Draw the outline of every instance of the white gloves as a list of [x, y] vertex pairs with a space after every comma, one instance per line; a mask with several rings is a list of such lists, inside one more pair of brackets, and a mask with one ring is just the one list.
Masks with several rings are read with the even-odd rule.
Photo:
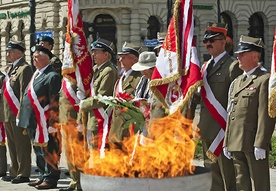
[[82, 100], [86, 98], [85, 93], [81, 91], [78, 90], [76, 93], [77, 94], [77, 98], [80, 100]]
[[80, 100], [79, 107], [81, 109], [83, 109], [84, 104], [84, 100]]
[[231, 158], [232, 160], [232, 156], [230, 152], [229, 152], [227, 147], [224, 147], [223, 150], [223, 154], [226, 155], [224, 156], [230, 160]]
[[52, 127], [53, 126], [49, 126], [48, 129], [48, 133], [55, 133], [59, 131], [57, 129]]
[[19, 123], [19, 119], [17, 118], [16, 118], [16, 125], [17, 127]]
[[82, 132], [84, 127], [83, 128], [83, 124], [78, 124], [76, 128], [77, 128], [78, 132]]
[[255, 147], [254, 149], [254, 153], [256, 160], [259, 160], [267, 158], [266, 157], [266, 150], [265, 150], [261, 148]]

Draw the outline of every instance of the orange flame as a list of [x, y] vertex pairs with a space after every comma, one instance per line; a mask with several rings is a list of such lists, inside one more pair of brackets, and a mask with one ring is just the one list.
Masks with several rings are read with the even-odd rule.
[[[84, 144], [78, 141], [72, 142], [72, 139], [65, 138], [68, 152], [74, 151], [74, 154], [68, 159], [86, 174], [114, 177], [136, 177], [157, 178], [183, 176], [185, 175], [192, 174], [194, 170], [194, 166], [192, 166], [192, 161], [194, 157], [195, 148], [196, 144], [193, 140], [192, 120], [184, 118], [180, 111], [164, 118], [155, 119], [150, 122], [148, 130], [149, 133], [147, 138], [139, 134], [135, 134], [127, 138], [125, 138], [120, 149], [117, 148], [110, 142], [110, 148], [105, 150], [105, 158], [100, 158], [100, 154], [98, 150], [92, 150], [89, 152]], [[67, 131], [69, 130], [63, 127], [63, 130]], [[75, 128], [69, 128], [71, 132]], [[142, 140], [146, 144], [140, 144]], [[77, 133], [69, 133], [72, 134], [78, 135]], [[86, 160], [90, 156], [90, 159]]]

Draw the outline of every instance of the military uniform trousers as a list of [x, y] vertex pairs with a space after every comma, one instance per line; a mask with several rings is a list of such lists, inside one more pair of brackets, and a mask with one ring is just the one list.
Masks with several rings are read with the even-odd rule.
[[31, 142], [29, 137], [27, 133], [23, 133], [24, 129], [24, 128], [16, 126], [16, 125], [15, 121], [11, 121], [9, 122], [5, 122], [5, 127], [7, 138], [7, 145], [9, 150], [11, 162], [10, 167], [10, 176], [12, 177], [21, 176], [26, 177], [30, 177], [31, 171]]
[[253, 152], [248, 152], [234, 151], [232, 152], [231, 152], [235, 169], [237, 191], [269, 191], [270, 189], [270, 184], [269, 163], [268, 154], [266, 154], [266, 158], [262, 160], [256, 160]]
[[[81, 189], [80, 180], [80, 171], [76, 166], [76, 165], [71, 162], [74, 161], [74, 151], [72, 151], [73, 148], [71, 144], [83, 144], [83, 142], [79, 140], [77, 135], [72, 135], [72, 133], [78, 134], [77, 133], [75, 130], [70, 131], [68, 127], [68, 125], [72, 126], [69, 128], [76, 128], [74, 125], [70, 124], [66, 124], [67, 128], [63, 128], [63, 124], [61, 127], [63, 130], [63, 146], [65, 149], [65, 153], [67, 160], [67, 164], [71, 180], [70, 183], [68, 187], [72, 188], [73, 189]], [[75, 157], [79, 157], [81, 156], [77, 156]]]
[[222, 190], [229, 191], [236, 191], [235, 174], [234, 170], [233, 161], [226, 158], [223, 153], [220, 154], [218, 158], [216, 163], [215, 163], [208, 158], [205, 153], [209, 148], [212, 142], [202, 141], [204, 157], [204, 166], [210, 169], [212, 173], [212, 186], [210, 191], [224, 191]]

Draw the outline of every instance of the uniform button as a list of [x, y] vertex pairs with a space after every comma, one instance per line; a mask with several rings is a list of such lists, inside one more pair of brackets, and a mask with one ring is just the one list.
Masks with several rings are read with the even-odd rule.
[[233, 112], [235, 112], [234, 108], [232, 111]]
[[235, 101], [234, 104], [237, 105], [237, 101]]
[[233, 120], [236, 118], [234, 117], [230, 118]]

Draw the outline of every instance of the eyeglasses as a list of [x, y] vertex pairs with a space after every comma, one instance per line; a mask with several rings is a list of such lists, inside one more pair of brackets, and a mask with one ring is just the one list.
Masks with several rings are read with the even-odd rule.
[[225, 40], [223, 39], [216, 39], [212, 38], [210, 39], [204, 39], [203, 42], [205, 44], [209, 41], [211, 43], [213, 43], [217, 40]]

